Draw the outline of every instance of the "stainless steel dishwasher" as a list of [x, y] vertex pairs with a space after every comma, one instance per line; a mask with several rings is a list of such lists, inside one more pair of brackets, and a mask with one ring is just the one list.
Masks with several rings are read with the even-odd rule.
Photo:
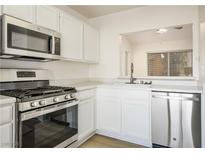
[[164, 92], [152, 91], [152, 118], [151, 116], [152, 123], [152, 139], [153, 147], [164, 147], [185, 148], [201, 148], [201, 95], [199, 94], [182, 93]]

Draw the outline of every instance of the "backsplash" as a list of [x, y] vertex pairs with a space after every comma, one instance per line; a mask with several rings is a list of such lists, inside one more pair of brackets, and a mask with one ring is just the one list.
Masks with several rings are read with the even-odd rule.
[[14, 60], [0, 59], [0, 68], [23, 68], [42, 69], [48, 69], [52, 74], [54, 80], [63, 79], [79, 79], [86, 78], [86, 80], [89, 76], [89, 65], [84, 63], [71, 62], [63, 61], [42, 62], [34, 62], [20, 61]]

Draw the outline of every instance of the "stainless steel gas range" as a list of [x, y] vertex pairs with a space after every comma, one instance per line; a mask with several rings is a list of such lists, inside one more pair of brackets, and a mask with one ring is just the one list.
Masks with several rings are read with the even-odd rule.
[[78, 102], [75, 95], [76, 89], [72, 87], [67, 87], [49, 86], [49, 73], [45, 70], [35, 70], [13, 69], [1, 69], [0, 73], [2, 73], [0, 85], [0, 94], [8, 96], [15, 97], [17, 101], [16, 102], [16, 147], [29, 148], [40, 148], [63, 147], [74, 147], [77, 145], [78, 131]]

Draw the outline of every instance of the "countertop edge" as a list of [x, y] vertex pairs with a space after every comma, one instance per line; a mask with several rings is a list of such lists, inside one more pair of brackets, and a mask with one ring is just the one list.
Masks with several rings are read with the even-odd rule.
[[16, 98], [12, 97], [4, 96], [5, 95], [0, 95], [0, 105], [11, 104], [16, 102]]

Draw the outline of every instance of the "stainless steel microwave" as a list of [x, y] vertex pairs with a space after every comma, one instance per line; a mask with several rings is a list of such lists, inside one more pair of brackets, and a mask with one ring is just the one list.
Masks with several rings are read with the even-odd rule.
[[1, 49], [0, 54], [0, 58], [8, 58], [26, 60], [32, 60], [43, 61], [56, 60], [60, 59], [60, 51], [61, 38], [61, 34], [55, 31], [42, 27], [36, 25], [28, 22], [17, 19], [16, 18], [5, 15], [3, 15], [0, 21], [1, 27], [0, 31], [1, 35], [0, 46]]

